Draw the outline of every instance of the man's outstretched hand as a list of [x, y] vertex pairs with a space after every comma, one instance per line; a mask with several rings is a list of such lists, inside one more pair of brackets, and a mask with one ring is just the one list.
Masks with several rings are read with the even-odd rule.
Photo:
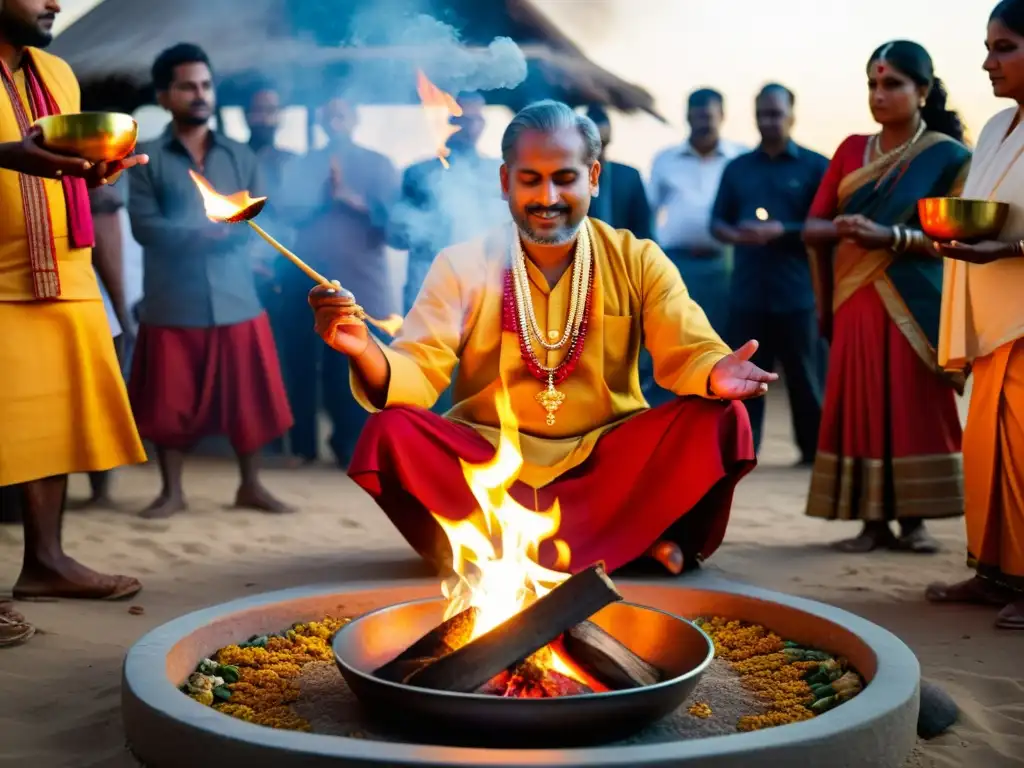
[[709, 389], [714, 396], [729, 400], [739, 400], [762, 396], [767, 392], [768, 383], [778, 380], [778, 374], [766, 372], [749, 361], [760, 345], [756, 340], [750, 340], [735, 351], [720, 360], [711, 371], [709, 378]]

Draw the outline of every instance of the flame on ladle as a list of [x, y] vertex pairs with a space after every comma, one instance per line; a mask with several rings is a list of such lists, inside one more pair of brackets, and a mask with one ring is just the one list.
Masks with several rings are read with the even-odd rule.
[[[253, 198], [246, 189], [227, 196], [219, 194], [208, 181], [199, 174], [189, 168], [189, 174], [199, 191], [203, 201], [205, 213], [210, 220], [219, 223], [246, 223], [264, 240], [304, 272], [315, 282], [342, 291], [344, 290], [338, 281], [332, 281], [320, 274], [266, 232], [252, 220], [262, 211], [267, 201], [266, 197]], [[378, 320], [368, 315], [359, 307], [359, 314], [361, 318], [392, 336], [396, 335], [403, 325], [403, 317], [393, 314], [383, 320]]]
[[[431, 123], [436, 137], [436, 153], [439, 160], [446, 169], [450, 167], [447, 158], [451, 153], [447, 143], [451, 136], [461, 130], [461, 126], [453, 125], [448, 121], [452, 117], [461, 117], [464, 111], [452, 95], [442, 90], [432, 83], [421, 70], [417, 70], [417, 92], [422, 106], [426, 112], [428, 119]], [[439, 120], [437, 112], [442, 113]]]

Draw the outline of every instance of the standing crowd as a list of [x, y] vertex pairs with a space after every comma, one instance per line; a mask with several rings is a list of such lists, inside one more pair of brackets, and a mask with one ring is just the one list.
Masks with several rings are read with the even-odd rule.
[[[332, 457], [374, 498], [418, 553], [441, 564], [446, 556], [431, 508], [472, 506], [452, 488], [462, 460], [484, 461], [496, 442], [501, 390], [506, 386], [521, 426], [525, 467], [513, 496], [590, 511], [565, 521], [561, 533], [579, 556], [619, 566], [645, 559], [675, 574], [700, 565], [724, 537], [733, 488], [755, 463], [763, 432], [766, 389], [782, 371], [801, 465], [811, 468], [807, 515], [862, 522], [860, 534], [835, 546], [862, 554], [882, 547], [926, 555], [939, 549], [925, 521], [966, 514], [972, 580], [928, 588], [928, 600], [998, 605], [1000, 627], [1024, 629], [1024, 477], [1013, 457], [1024, 450], [1024, 323], [1014, 297], [1024, 278], [1023, 162], [1024, 0], [1003, 0], [990, 15], [984, 66], [996, 95], [1017, 103], [990, 120], [972, 151], [926, 49], [910, 40], [889, 41], [867, 57], [868, 106], [879, 130], [846, 138], [829, 159], [794, 141], [797, 96], [782, 84], [766, 84], [755, 97], [759, 145], [747, 148], [724, 138], [725, 98], [709, 87], [689, 94], [687, 139], [656, 154], [647, 183], [635, 168], [606, 160], [612, 123], [598, 105], [582, 115], [555, 101], [531, 105], [510, 121], [498, 159], [478, 152], [486, 102], [480, 93], [461, 93], [447, 170], [433, 158], [398, 172], [388, 158], [355, 142], [356, 105], [336, 97], [318, 111], [327, 144], [301, 157], [275, 147], [281, 96], [269, 82], [253, 88], [247, 108], [248, 145], [209, 128], [216, 102], [214, 68], [204, 50], [182, 43], [159, 54], [151, 71], [158, 102], [171, 116], [166, 130], [122, 163], [93, 165], [47, 152], [31, 123], [40, 116], [80, 111], [78, 84], [66, 63], [44, 52], [59, 5], [51, 0], [9, 0], [0, 7], [0, 364], [0, 501], [21, 507], [26, 551], [14, 598], [120, 599], [142, 589], [134, 577], [97, 574], [65, 554], [60, 537], [69, 473], [89, 473], [94, 502], [108, 499], [110, 469], [144, 461], [143, 439], [154, 446], [163, 486], [142, 516], [162, 519], [188, 508], [182, 472], [187, 454], [206, 437], [226, 435], [239, 461], [238, 506], [277, 514], [291, 511], [260, 481], [260, 456], [280, 452], [298, 464], [318, 459], [320, 408], [330, 416]], [[218, 190], [266, 195], [275, 233], [352, 292], [370, 316], [406, 315], [405, 327], [390, 346], [368, 334], [333, 289], [317, 288], [246, 229], [209, 222], [188, 171], [200, 172]], [[998, 241], [934, 244], [921, 230], [916, 203], [923, 198], [961, 196], [1012, 203]], [[0, 645], [23, 641], [33, 629], [9, 604], [1, 604]], [[136, 303], [126, 286], [124, 247], [141, 247], [143, 293]], [[387, 266], [388, 247], [409, 252], [404, 290], [397, 291]], [[955, 405], [969, 375], [975, 380], [965, 434]], [[658, 497], [684, 471], [692, 492]], [[641, 521], [626, 513], [637, 506], [663, 511]], [[639, 442], [658, 447], [642, 457], [629, 448]]]

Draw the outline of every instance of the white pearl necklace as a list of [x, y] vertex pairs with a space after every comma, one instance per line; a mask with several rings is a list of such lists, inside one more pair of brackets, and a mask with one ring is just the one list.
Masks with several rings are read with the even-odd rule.
[[[511, 265], [515, 299], [520, 331], [528, 345], [533, 336], [542, 348], [549, 351], [561, 349], [573, 338], [578, 336], [585, 310], [586, 292], [589, 285], [592, 266], [592, 250], [588, 223], [584, 221], [578, 232], [572, 267], [570, 305], [561, 339], [553, 343], [547, 341], [537, 319], [529, 287], [529, 279], [525, 262], [526, 258], [518, 230], [513, 237]], [[549, 369], [541, 363], [543, 370]]]

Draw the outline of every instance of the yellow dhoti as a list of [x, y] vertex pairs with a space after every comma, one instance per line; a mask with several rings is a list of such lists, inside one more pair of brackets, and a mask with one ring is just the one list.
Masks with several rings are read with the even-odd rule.
[[992, 354], [975, 359], [973, 369], [974, 384], [964, 436], [965, 509], [970, 562], [980, 575], [1017, 590], [1024, 590], [1024, 338], [999, 346]]
[[102, 301], [98, 300], [0, 302], [0, 486], [16, 484], [56, 475], [105, 470], [126, 464], [143, 462], [147, 459], [134, 423]]

